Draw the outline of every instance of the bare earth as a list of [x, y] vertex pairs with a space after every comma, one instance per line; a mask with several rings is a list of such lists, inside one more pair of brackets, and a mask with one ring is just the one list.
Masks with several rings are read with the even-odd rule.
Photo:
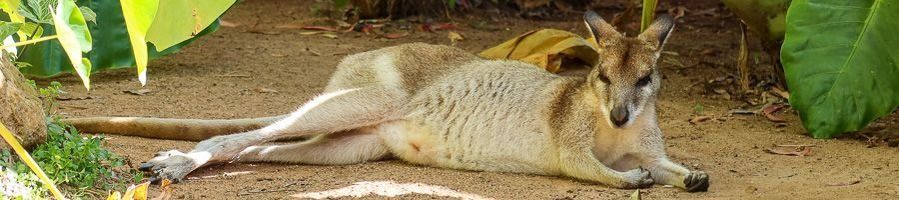
[[[728, 110], [747, 105], [744, 101], [728, 98], [703, 88], [706, 81], [738, 73], [733, 65], [738, 45], [738, 20], [714, 1], [688, 1], [680, 4], [691, 10], [682, 19], [666, 49], [679, 55], [665, 55], [666, 59], [682, 62], [661, 62], [661, 68], [665, 78], [658, 108], [661, 123], [672, 159], [693, 169], [705, 170], [712, 178], [708, 193], [686, 193], [679, 189], [659, 186], [641, 190], [645, 199], [687, 198], [692, 199], [895, 199], [899, 194], [899, 163], [899, 149], [882, 145], [869, 148], [865, 141], [854, 139], [817, 140], [807, 137], [794, 111], [781, 114], [788, 122], [785, 127], [778, 127], [760, 115], [728, 115]], [[189, 46], [180, 53], [150, 62], [149, 85], [141, 88], [132, 69], [94, 74], [91, 92], [85, 91], [75, 77], [68, 76], [61, 78], [69, 97], [92, 97], [88, 99], [61, 101], [61, 112], [69, 116], [132, 116], [223, 119], [270, 116], [291, 111], [320, 91], [339, 59], [346, 55], [392, 45], [417, 41], [440, 44], [450, 44], [446, 31], [427, 33], [415, 31], [401, 39], [385, 39], [356, 32], [339, 34], [338, 40], [315, 35], [301, 35], [299, 29], [276, 29], [279, 24], [305, 25], [316, 20], [309, 10], [310, 3], [284, 0], [246, 0], [223, 18], [240, 26], [225, 27]], [[338, 189], [362, 182], [422, 183], [489, 198], [508, 199], [622, 199], [634, 192], [564, 178], [514, 174], [460, 171], [416, 166], [397, 161], [385, 161], [347, 166], [319, 166], [276, 164], [228, 164], [203, 168], [190, 175], [193, 179], [174, 186], [174, 197], [180, 199], [281, 199], [297, 194]], [[459, 16], [455, 20], [461, 25], [457, 31], [466, 38], [456, 45], [474, 53], [532, 29], [553, 28], [586, 34], [578, 15], [574, 14], [566, 21], [531, 21], [508, 16], [490, 24], [501, 29], [497, 31], [480, 30], [468, 25], [477, 22], [480, 18]], [[172, 149], [189, 150], [195, 143], [108, 135], [108, 147], [136, 163], [150, 159], [156, 151]], [[810, 156], [801, 157], [769, 154], [765, 149], [778, 144], [802, 144], [815, 145]], [[688, 122], [695, 114], [697, 104], [702, 106], [702, 114], [715, 118], [695, 125]], [[885, 120], [881, 124], [891, 131], [897, 130], [897, 120]], [[448, 197], [420, 194], [398, 196], [411, 199]], [[713, 8], [723, 17], [712, 18], [699, 12]], [[144, 96], [129, 94], [122, 91], [148, 89]], [[763, 59], [758, 68], [771, 68]], [[661, 9], [677, 6], [664, 2]], [[604, 13], [605, 19], [611, 19], [611, 13]], [[371, 195], [364, 198], [385, 198]]]

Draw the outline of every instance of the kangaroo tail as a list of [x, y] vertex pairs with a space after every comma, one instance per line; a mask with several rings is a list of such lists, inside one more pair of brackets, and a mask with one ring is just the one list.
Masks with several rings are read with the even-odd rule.
[[73, 126], [82, 132], [93, 133], [100, 133], [161, 139], [195, 141], [199, 141], [220, 135], [224, 135], [248, 131], [261, 128], [283, 118], [284, 116], [243, 119], [215, 120], [185, 119], [153, 118], [133, 117], [97, 117], [81, 118], [63, 119], [62, 122]]

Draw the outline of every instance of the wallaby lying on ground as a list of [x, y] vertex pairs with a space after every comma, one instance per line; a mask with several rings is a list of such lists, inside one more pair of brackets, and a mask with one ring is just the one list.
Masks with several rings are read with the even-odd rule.
[[[111, 133], [171, 131], [200, 135], [188, 139], [198, 139], [211, 133], [270, 124], [261, 128], [238, 134], [216, 136], [198, 143], [192, 151], [185, 153], [174, 150], [163, 152], [141, 166], [156, 178], [181, 179], [194, 170], [205, 165], [224, 162], [275, 162], [332, 165], [353, 164], [395, 157], [414, 164], [457, 169], [567, 176], [619, 188], [642, 188], [656, 183], [677, 186], [690, 192], [707, 190], [710, 178], [703, 172], [689, 170], [668, 160], [657, 120], [655, 103], [661, 80], [656, 64], [662, 48], [674, 26], [672, 18], [662, 16], [643, 33], [634, 38], [626, 38], [592, 11], [585, 14], [585, 21], [598, 44], [601, 62], [584, 77], [562, 77], [521, 61], [484, 60], [458, 48], [417, 43], [395, 46], [347, 56], [338, 66], [324, 92], [292, 113], [281, 117], [226, 121], [137, 118], [95, 118], [66, 120], [86, 132]], [[307, 135], [315, 137], [298, 143], [281, 145], [264, 145], [267, 141]]]

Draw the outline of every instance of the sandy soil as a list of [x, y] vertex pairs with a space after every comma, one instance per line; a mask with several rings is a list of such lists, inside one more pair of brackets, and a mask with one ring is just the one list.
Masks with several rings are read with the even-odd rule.
[[[746, 102], [710, 91], [707, 81], [738, 73], [732, 63], [737, 51], [739, 32], [736, 19], [714, 1], [688, 1], [684, 4], [689, 10], [665, 49], [678, 55], [666, 55], [660, 66], [665, 77], [658, 110], [671, 158], [691, 168], [707, 171], [713, 179], [708, 193], [686, 193], [678, 189], [659, 186], [642, 190], [645, 199], [691, 198], [698, 199], [888, 199], [899, 197], [899, 165], [894, 160], [899, 157], [899, 149], [885, 145], [870, 147], [865, 141], [851, 138], [818, 140], [807, 137], [794, 111], [782, 114], [787, 121], [784, 126], [778, 126], [759, 115], [728, 115], [728, 110], [745, 106]], [[307, 24], [315, 20], [309, 10], [309, 3], [284, 0], [246, 0], [223, 18], [241, 26], [225, 27], [189, 46], [180, 53], [151, 62], [148, 85], [141, 88], [132, 70], [112, 71], [92, 75], [93, 88], [89, 93], [80, 87], [76, 77], [61, 77], [69, 96], [92, 98], [61, 102], [61, 112], [69, 116], [139, 116], [219, 119], [270, 116], [293, 110], [318, 92], [324, 85], [338, 60], [345, 55], [392, 45], [416, 41], [440, 44], [451, 44], [444, 30], [433, 33], [414, 32], [400, 39], [384, 39], [360, 33], [340, 33], [338, 39], [301, 35], [299, 29], [275, 29], [280, 24]], [[397, 160], [345, 166], [318, 166], [274, 164], [228, 164], [203, 168], [191, 174], [194, 179], [174, 186], [176, 199], [281, 199], [293, 194], [339, 189], [361, 182], [390, 181], [397, 183], [422, 183], [496, 199], [620, 199], [630, 195], [633, 190], [620, 190], [564, 178], [515, 174], [460, 171], [414, 166]], [[536, 21], [499, 17], [497, 21], [488, 20], [490, 25], [501, 29], [495, 31], [476, 29], [469, 25], [480, 21], [478, 17], [457, 17], [464, 40], [456, 45], [476, 52], [532, 29], [553, 28], [586, 34], [578, 15], [562, 21]], [[117, 136], [109, 136], [108, 147], [136, 163], [149, 159], [156, 151], [171, 149], [189, 150], [195, 143]], [[777, 144], [802, 144], [815, 145], [810, 156], [801, 157], [769, 154], [763, 150]], [[697, 105], [701, 105], [702, 114], [715, 118], [695, 125], [687, 122], [696, 116]], [[878, 125], [896, 133], [898, 120], [885, 120]], [[122, 92], [148, 88], [150, 93], [140, 96]], [[445, 197], [415, 194], [400, 196], [411, 199]], [[604, 14], [608, 20], [616, 9], [609, 9]], [[715, 8], [715, 15], [700, 14]], [[759, 68], [770, 68], [763, 59]], [[670, 4], [663, 4], [662, 9], [671, 8]]]

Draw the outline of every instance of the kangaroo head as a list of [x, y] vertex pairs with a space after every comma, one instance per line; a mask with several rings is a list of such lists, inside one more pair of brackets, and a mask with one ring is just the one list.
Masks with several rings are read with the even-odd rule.
[[607, 23], [596, 13], [589, 10], [585, 15], [585, 21], [591, 34], [595, 39], [598, 48], [600, 63], [591, 70], [586, 79], [588, 86], [599, 100], [601, 112], [608, 120], [612, 128], [624, 128], [642, 113], [645, 107], [654, 105], [655, 97], [660, 87], [661, 78], [656, 64], [663, 46], [674, 26], [673, 19], [667, 16], [661, 16], [647, 29], [636, 37], [628, 37], [616, 31], [614, 27]]

